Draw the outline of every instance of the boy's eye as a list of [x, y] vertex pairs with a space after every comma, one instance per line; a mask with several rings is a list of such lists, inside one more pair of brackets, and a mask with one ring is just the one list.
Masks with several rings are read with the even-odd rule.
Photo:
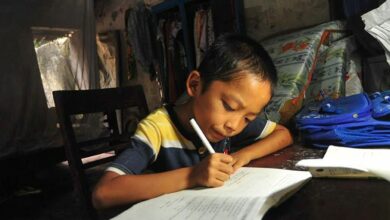
[[255, 120], [255, 118], [249, 117], [245, 117], [245, 119], [244, 117], [245, 121], [247, 124]]
[[249, 118], [245, 117], [245, 123], [248, 124], [249, 124], [249, 122], [253, 121]]
[[223, 105], [225, 109], [225, 110], [230, 111], [234, 111], [234, 109], [230, 106], [224, 101], [223, 100]]

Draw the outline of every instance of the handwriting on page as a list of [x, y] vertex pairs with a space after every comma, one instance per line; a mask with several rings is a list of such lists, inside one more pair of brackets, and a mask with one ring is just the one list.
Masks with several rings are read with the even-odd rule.
[[253, 198], [249, 199], [245, 197], [240, 198], [234, 197], [215, 197], [211, 198], [205, 195], [196, 197], [194, 196], [189, 197], [187, 196], [180, 197], [166, 198], [165, 203], [158, 208], [165, 211], [163, 220], [166, 216], [170, 219], [215, 219], [217, 215], [219, 219], [227, 218], [230, 219], [243, 219], [247, 213], [250, 213], [250, 210], [254, 207], [260, 207], [262, 202], [264, 201]]
[[222, 219], [227, 220], [232, 219], [261, 219], [265, 212], [280, 199], [280, 192], [305, 181], [310, 178], [310, 173], [301, 171], [291, 171], [267, 168], [247, 168], [245, 167], [238, 170], [222, 187], [210, 188], [198, 188], [185, 190], [165, 195], [139, 203], [134, 206], [115, 218], [115, 220], [136, 219], [162, 219], [179, 220], [184, 219], [188, 220], [197, 219]]

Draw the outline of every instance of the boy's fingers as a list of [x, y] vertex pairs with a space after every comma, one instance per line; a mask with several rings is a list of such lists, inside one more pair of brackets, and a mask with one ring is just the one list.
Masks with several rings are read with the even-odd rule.
[[226, 164], [222, 163], [218, 168], [219, 171], [224, 173], [228, 175], [232, 174], [234, 171], [234, 169], [232, 165], [230, 164]]
[[210, 185], [208, 186], [213, 187], [219, 187], [224, 185], [224, 181], [218, 179], [214, 179], [214, 181], [210, 182]]
[[224, 182], [228, 180], [230, 177], [231, 176], [223, 172], [219, 172], [217, 173], [215, 178], [219, 180]]
[[233, 163], [233, 157], [229, 155], [223, 154], [221, 156], [221, 160], [220, 158], [221, 162], [223, 162], [229, 164], [229, 163]]
[[233, 169], [234, 171], [240, 168], [241, 166], [242, 168], [242, 164], [236, 163], [233, 165]]

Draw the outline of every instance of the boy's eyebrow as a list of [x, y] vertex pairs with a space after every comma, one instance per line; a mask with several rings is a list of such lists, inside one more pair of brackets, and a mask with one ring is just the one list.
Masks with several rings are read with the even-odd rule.
[[244, 106], [242, 100], [237, 97], [233, 95], [227, 95], [226, 94], [227, 98], [231, 99], [237, 103], [238, 103], [239, 106], [242, 107]]
[[260, 112], [256, 112], [258, 113], [248, 113], [251, 115], [256, 116], [260, 114]]

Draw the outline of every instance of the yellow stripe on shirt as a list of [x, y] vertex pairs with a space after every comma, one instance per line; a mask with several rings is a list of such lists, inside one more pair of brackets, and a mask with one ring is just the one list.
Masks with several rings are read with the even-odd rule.
[[276, 127], [276, 123], [269, 120], [268, 119], [264, 128], [259, 137], [259, 139], [261, 139], [266, 137], [274, 131]]

